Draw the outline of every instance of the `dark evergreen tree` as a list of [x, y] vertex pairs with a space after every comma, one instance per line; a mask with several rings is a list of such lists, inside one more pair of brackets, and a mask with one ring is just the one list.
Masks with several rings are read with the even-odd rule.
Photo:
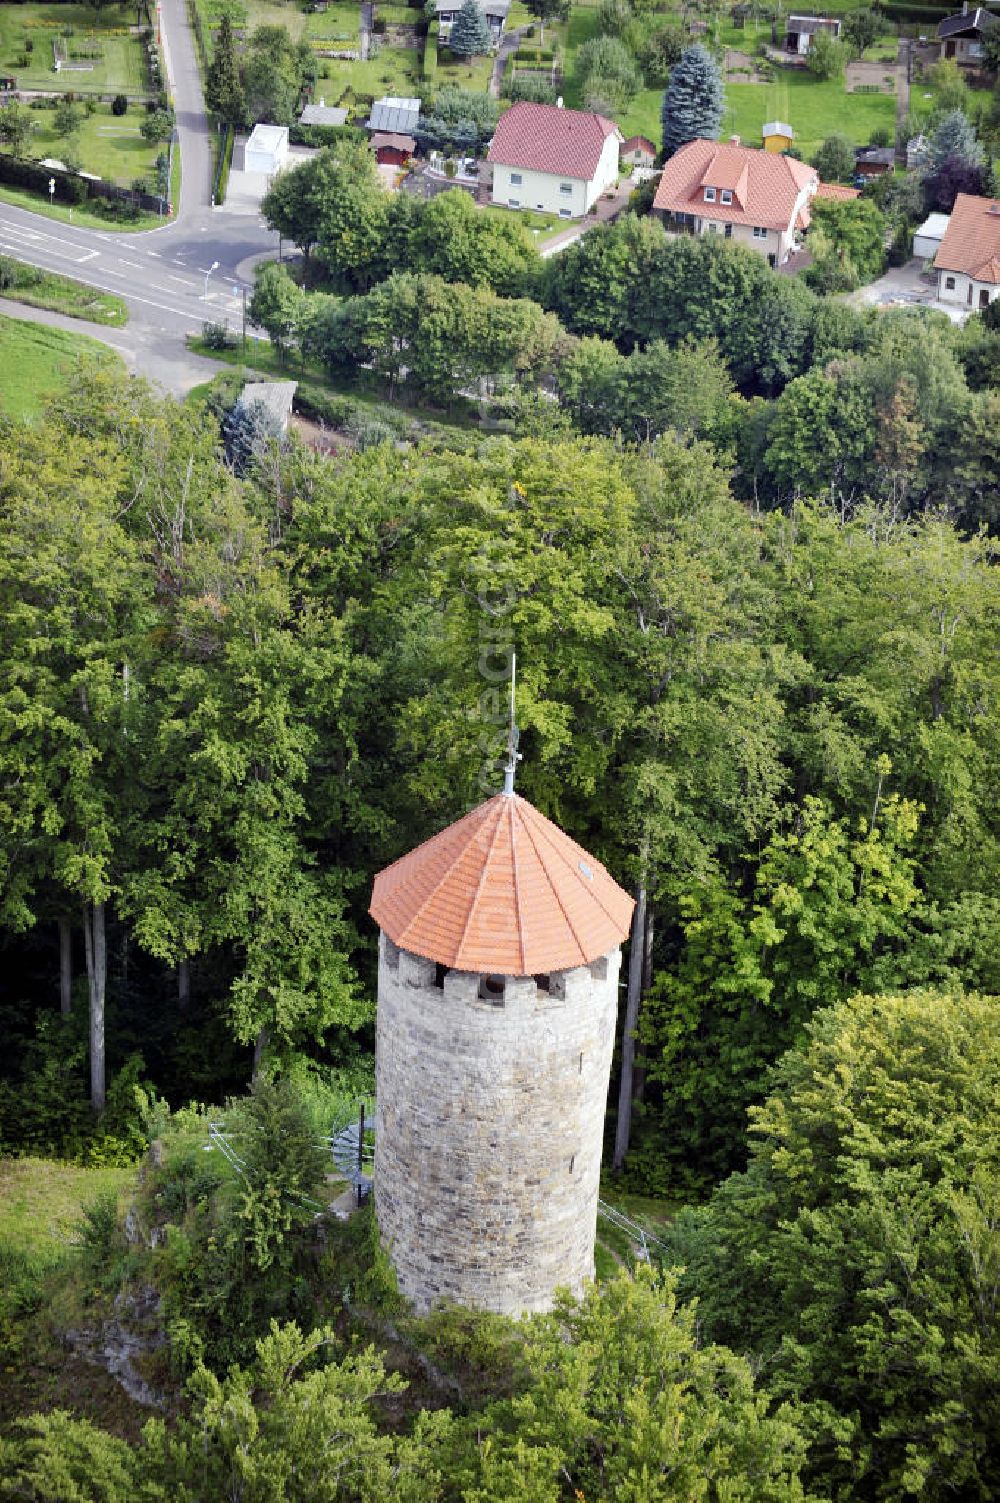
[[453, 24], [449, 39], [450, 50], [458, 57], [470, 57], [487, 53], [491, 50], [492, 42], [490, 30], [484, 13], [476, 0], [465, 0]]
[[664, 96], [661, 115], [664, 153], [669, 158], [686, 142], [698, 138], [715, 139], [719, 134], [723, 113], [723, 87], [717, 64], [702, 44], [695, 44], [685, 51], [672, 71]]
[[231, 21], [228, 12], [224, 12], [218, 30], [212, 62], [208, 70], [206, 81], [206, 101], [210, 109], [229, 125], [237, 126], [243, 124], [246, 116], [245, 101], [240, 76]]

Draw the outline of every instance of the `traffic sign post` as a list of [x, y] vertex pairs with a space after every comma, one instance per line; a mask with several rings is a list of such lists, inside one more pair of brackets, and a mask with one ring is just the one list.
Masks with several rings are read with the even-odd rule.
[[56, 185], [56, 181], [54, 177], [49, 177], [48, 188], [50, 199], [50, 205], [54, 200], [54, 196]]

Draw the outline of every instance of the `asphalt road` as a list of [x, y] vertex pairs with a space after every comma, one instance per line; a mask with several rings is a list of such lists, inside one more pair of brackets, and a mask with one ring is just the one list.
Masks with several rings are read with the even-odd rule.
[[[181, 201], [176, 219], [164, 227], [136, 233], [92, 230], [0, 203], [0, 252], [120, 295], [129, 307], [128, 333], [133, 368], [176, 393], [184, 365], [184, 345], [187, 335], [199, 332], [204, 322], [227, 320], [235, 331], [242, 327], [243, 295], [252, 292], [252, 260], [277, 252], [277, 238], [258, 218], [211, 207], [212, 174], [208, 124], [184, 0], [160, 0], [164, 47], [175, 106], [182, 165]], [[123, 333], [76, 320], [74, 327], [121, 350]], [[188, 384], [205, 378], [196, 372]]]

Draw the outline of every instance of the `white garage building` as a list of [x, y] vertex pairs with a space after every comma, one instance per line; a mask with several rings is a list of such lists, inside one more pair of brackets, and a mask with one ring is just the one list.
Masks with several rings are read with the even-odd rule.
[[273, 176], [285, 165], [289, 148], [289, 131], [287, 127], [267, 124], [257, 124], [246, 142], [244, 165], [245, 172]]
[[949, 215], [942, 213], [931, 213], [914, 233], [913, 246], [913, 256], [925, 260], [931, 260], [937, 254], [949, 223]]

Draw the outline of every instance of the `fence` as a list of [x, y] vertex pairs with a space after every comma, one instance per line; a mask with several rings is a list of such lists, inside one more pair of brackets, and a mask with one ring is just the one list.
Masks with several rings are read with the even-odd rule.
[[[159, 197], [98, 179], [84, 177], [56, 168], [43, 167], [36, 162], [1, 154], [0, 159], [0, 181], [10, 186], [27, 188], [63, 203], [78, 205], [89, 199], [101, 199], [127, 204], [147, 212], [161, 212], [166, 203]], [[49, 193], [50, 180], [55, 181], [54, 193]]]

